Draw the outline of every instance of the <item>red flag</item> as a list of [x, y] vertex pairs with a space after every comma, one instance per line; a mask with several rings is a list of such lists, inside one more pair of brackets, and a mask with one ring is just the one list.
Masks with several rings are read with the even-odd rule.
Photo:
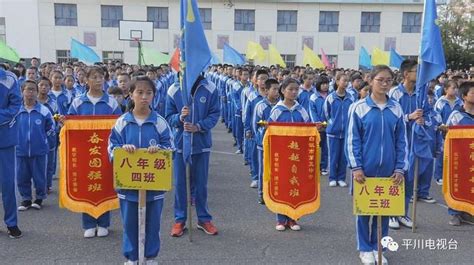
[[330, 69], [332, 68], [328, 58], [323, 49], [321, 47], [321, 55], [323, 63], [326, 67]]
[[176, 48], [171, 58], [170, 62], [171, 68], [177, 72], [181, 71], [180, 70], [180, 52], [179, 48]]

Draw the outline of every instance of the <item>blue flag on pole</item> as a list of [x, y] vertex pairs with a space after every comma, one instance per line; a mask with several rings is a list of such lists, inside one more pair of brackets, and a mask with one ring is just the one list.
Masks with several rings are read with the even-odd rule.
[[400, 69], [401, 63], [406, 59], [403, 57], [394, 50], [396, 49], [391, 48], [390, 53], [390, 66]]
[[[191, 99], [191, 89], [204, 70], [210, 63], [212, 58], [212, 54], [208, 45], [204, 32], [200, 17], [200, 15], [196, 0], [181, 0], [181, 14], [180, 18], [181, 32], [182, 33], [180, 46], [181, 56], [181, 78], [180, 82], [181, 92], [183, 99], [183, 105], [188, 106]], [[184, 132], [183, 137], [183, 157], [186, 163], [191, 163], [192, 139], [192, 133]], [[187, 116], [187, 121], [191, 122], [190, 117], [193, 114]]]
[[96, 62], [101, 62], [100, 57], [96, 54], [94, 50], [87, 46], [72, 38], [71, 41], [71, 57], [73, 58], [77, 58], [78, 60], [92, 64]]
[[226, 43], [224, 44], [223, 55], [223, 59], [224, 63], [227, 63], [235, 65], [241, 65], [245, 64], [245, 57], [232, 47]]
[[367, 50], [366, 51], [365, 47], [361, 46], [359, 57], [359, 67], [366, 70], [372, 69], [371, 61], [371, 57]]
[[[425, 0], [423, 20], [422, 35], [420, 46], [419, 62], [417, 71], [416, 92], [417, 109], [423, 110], [425, 120], [428, 118], [427, 115], [430, 110], [427, 97], [429, 82], [433, 79], [446, 70], [446, 65], [440, 30], [436, 24], [437, 14], [435, 0]], [[414, 123], [411, 158], [414, 159], [414, 156], [421, 158], [432, 159], [430, 150], [431, 138], [426, 131], [424, 127]], [[425, 163], [420, 163], [419, 172], [423, 172]]]

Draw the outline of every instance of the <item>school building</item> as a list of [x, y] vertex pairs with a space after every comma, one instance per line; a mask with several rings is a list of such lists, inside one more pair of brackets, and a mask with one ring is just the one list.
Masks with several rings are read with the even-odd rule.
[[[211, 50], [222, 60], [223, 45], [227, 42], [241, 53], [245, 53], [248, 41], [258, 42], [266, 49], [269, 43], [275, 45], [289, 66], [303, 63], [303, 45], [307, 45], [320, 55], [321, 48], [338, 67], [357, 68], [360, 47], [364, 46], [369, 52], [376, 47], [388, 51], [394, 47], [399, 54], [406, 56], [416, 56], [419, 51], [420, 32], [422, 20], [423, 0], [227, 0], [198, 0], [201, 18]], [[180, 9], [179, 0], [0, 0], [0, 40], [4, 40], [24, 58], [40, 57], [42, 61], [54, 61], [59, 62], [70, 60], [70, 43], [73, 38], [91, 47], [106, 61], [112, 59], [136, 64], [138, 57], [137, 42], [119, 40], [119, 20], [152, 21], [154, 42], [143, 42], [143, 46], [152, 47], [161, 52], [172, 53], [179, 44], [180, 32]], [[439, 5], [447, 0], [438, 0]]]

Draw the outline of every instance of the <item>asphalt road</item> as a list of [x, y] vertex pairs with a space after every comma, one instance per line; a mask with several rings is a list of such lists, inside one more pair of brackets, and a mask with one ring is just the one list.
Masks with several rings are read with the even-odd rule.
[[[355, 227], [355, 219], [352, 213], [352, 200], [347, 188], [329, 188], [327, 178], [322, 178], [322, 191], [321, 206], [318, 212], [300, 219], [302, 230], [298, 232], [292, 231], [279, 232], [274, 229], [275, 217], [265, 206], [257, 204], [257, 191], [249, 187], [250, 181], [247, 167], [242, 165], [242, 155], [236, 155], [232, 146], [231, 135], [226, 133], [221, 123], [214, 131], [213, 139], [214, 144], [210, 167], [209, 186], [209, 207], [219, 232], [218, 236], [209, 236], [198, 230], [193, 230], [194, 242], [190, 243], [186, 235], [180, 238], [173, 238], [169, 236], [173, 218], [172, 210], [173, 202], [173, 192], [167, 194], [163, 213], [161, 234], [162, 244], [158, 260], [162, 264], [360, 264], [356, 248]], [[121, 264], [125, 261], [121, 253], [122, 228], [118, 210], [112, 213], [112, 223], [109, 236], [105, 238], [83, 239], [80, 215], [58, 207], [57, 193], [53, 193], [47, 199], [41, 211], [31, 210], [19, 213], [19, 224], [24, 233], [24, 238], [14, 240], [8, 238], [5, 227], [0, 225], [0, 264]], [[474, 226], [465, 225], [458, 227], [448, 225], [449, 218], [441, 193], [441, 187], [432, 182], [432, 195], [440, 203], [434, 204], [418, 203], [418, 229], [416, 234], [405, 228], [397, 231], [390, 231], [390, 235], [401, 245], [399, 251], [386, 253], [390, 264], [471, 264], [474, 257]], [[406, 248], [402, 243], [412, 240], [428, 242], [431, 238], [434, 242], [456, 240], [456, 249], [446, 250], [438, 249], [432, 250], [418, 246]], [[3, 207], [0, 212], [3, 217]]]

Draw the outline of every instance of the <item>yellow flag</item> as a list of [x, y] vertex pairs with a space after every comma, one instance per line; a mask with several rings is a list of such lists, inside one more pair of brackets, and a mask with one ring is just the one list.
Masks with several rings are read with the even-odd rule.
[[378, 65], [386, 65], [388, 66], [390, 62], [390, 56], [388, 52], [385, 52], [381, 50], [378, 48], [374, 48], [373, 50], [371, 62], [373, 66]]
[[266, 57], [265, 52], [261, 45], [255, 42], [251, 41], [249, 41], [247, 47], [246, 53], [246, 57], [247, 59], [257, 61], [262, 62], [264, 61]]
[[303, 60], [303, 64], [305, 67], [308, 63], [311, 67], [319, 69], [324, 69], [325, 67], [323, 63], [319, 57], [314, 53], [314, 51], [305, 45], [304, 44], [303, 56], [304, 54]]
[[286, 64], [280, 54], [276, 47], [271, 44], [269, 44], [269, 52], [268, 50], [269, 58], [269, 64], [272, 65], [279, 65], [284, 68], [286, 68]]

